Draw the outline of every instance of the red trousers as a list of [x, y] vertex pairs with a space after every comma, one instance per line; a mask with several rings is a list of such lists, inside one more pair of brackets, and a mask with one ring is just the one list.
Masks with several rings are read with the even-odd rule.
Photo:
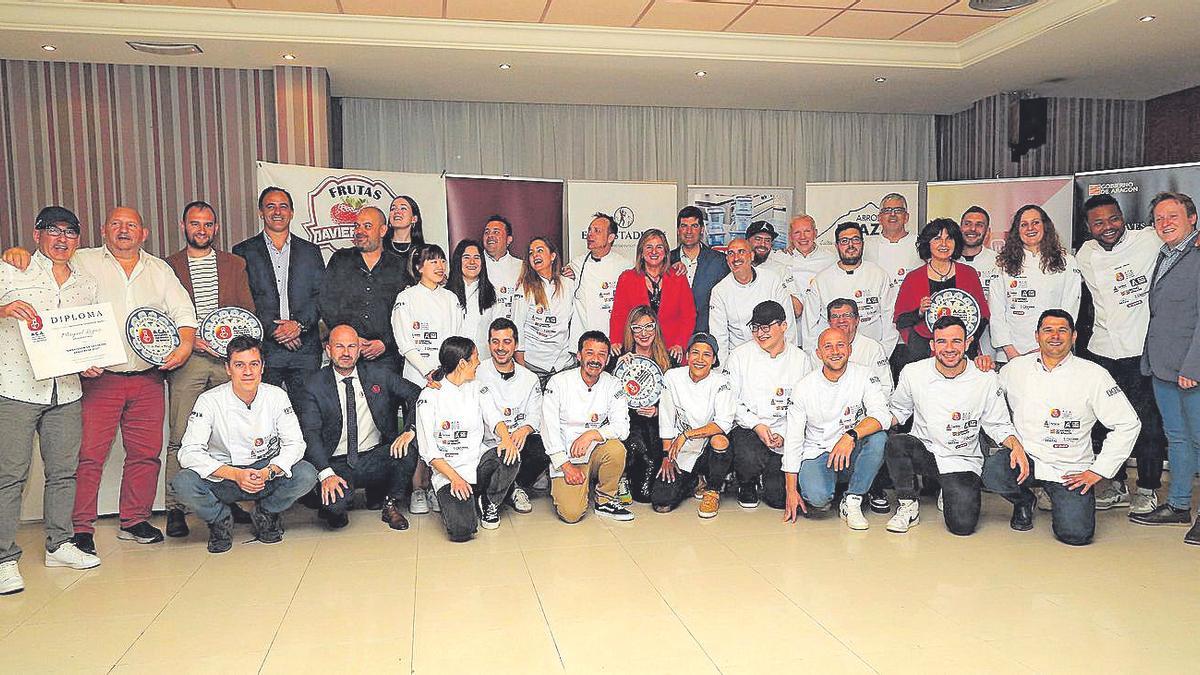
[[92, 533], [97, 516], [98, 494], [104, 467], [118, 428], [121, 432], [126, 455], [123, 468], [119, 505], [121, 527], [128, 527], [149, 519], [156, 494], [163, 447], [163, 428], [165, 412], [164, 379], [160, 371], [152, 370], [140, 375], [126, 376], [106, 372], [98, 378], [83, 380], [82, 417], [83, 430], [76, 479], [76, 492], [73, 513], [73, 524], [75, 533]]

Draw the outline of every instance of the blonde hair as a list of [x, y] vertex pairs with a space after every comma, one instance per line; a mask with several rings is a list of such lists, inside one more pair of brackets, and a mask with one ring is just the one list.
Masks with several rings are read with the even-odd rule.
[[672, 366], [670, 356], [663, 340], [661, 327], [656, 315], [649, 305], [639, 305], [631, 310], [626, 321], [622, 343], [624, 352], [636, 353], [636, 345], [633, 335], [632, 327], [636, 321], [644, 317], [648, 317], [655, 322], [654, 338], [650, 347], [651, 357], [664, 373]]
[[[529, 261], [531, 256], [527, 253], [518, 279], [518, 283], [525, 297], [533, 300], [536, 305], [547, 309], [549, 300], [545, 293], [540, 275], [534, 269]], [[553, 256], [550, 280], [554, 288], [553, 294], [556, 298], [561, 290], [561, 272], [562, 268], [561, 257], [555, 245], [547, 239], [542, 237], [534, 237], [529, 243], [530, 248], [537, 241], [543, 242]]]

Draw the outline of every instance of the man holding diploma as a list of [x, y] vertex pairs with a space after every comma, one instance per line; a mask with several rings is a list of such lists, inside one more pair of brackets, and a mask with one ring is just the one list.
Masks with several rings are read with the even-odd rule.
[[[45, 566], [91, 569], [101, 564], [99, 558], [78, 549], [71, 541], [73, 533], [71, 516], [75, 493], [75, 475], [81, 439], [81, 387], [78, 374], [36, 381], [21, 339], [19, 321], [40, 324], [39, 311], [95, 304], [98, 295], [95, 278], [75, 268], [70, 261], [79, 245], [80, 225], [75, 215], [64, 207], [52, 206], [42, 209], [37, 218], [33, 236], [38, 247], [25, 271], [0, 264], [0, 419], [5, 420], [5, 433], [0, 434], [0, 594], [18, 593], [25, 588], [17, 563], [23, 550], [13, 540], [18, 529], [22, 491], [31, 465], [34, 431], [40, 434], [40, 449], [45, 469], [44, 524], [46, 535]], [[102, 371], [92, 368], [82, 374], [93, 377]]]

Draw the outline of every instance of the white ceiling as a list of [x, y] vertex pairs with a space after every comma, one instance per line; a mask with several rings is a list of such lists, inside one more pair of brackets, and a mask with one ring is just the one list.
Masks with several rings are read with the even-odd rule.
[[[261, 68], [282, 64], [284, 52], [298, 55], [293, 64], [327, 67], [335, 95], [385, 98], [684, 106], [882, 112], [951, 113], [999, 91], [1031, 90], [1041, 95], [1146, 99], [1200, 84], [1200, 3], [1195, 0], [1046, 0], [958, 42], [933, 42], [745, 34], [716, 29], [692, 31], [613, 27], [233, 9], [228, 0], [212, 0], [215, 8], [149, 6], [51, 0], [39, 2], [0, 0], [0, 58]], [[187, 57], [152, 57], [130, 51], [124, 40], [190, 41], [199, 43], [206, 53]], [[771, 0], [779, 4], [816, 5], [855, 0]], [[478, 7], [508, 0], [470, 0]], [[1149, 13], [1159, 18], [1147, 24], [1136, 20]], [[59, 47], [51, 54], [39, 48], [48, 42]], [[549, 10], [557, 0], [533, 0]], [[496, 67], [504, 61], [514, 67], [503, 72]], [[697, 70], [708, 71], [703, 80], [692, 75]], [[353, 0], [331, 0], [343, 8]], [[593, 0], [600, 7], [614, 0]], [[929, 0], [905, 0], [927, 5]]]

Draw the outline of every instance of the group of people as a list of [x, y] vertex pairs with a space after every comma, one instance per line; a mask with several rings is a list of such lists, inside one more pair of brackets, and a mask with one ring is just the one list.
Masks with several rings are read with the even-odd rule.
[[[757, 221], [719, 252], [705, 245], [705, 213], [690, 205], [677, 214], [675, 249], [661, 229], [644, 231], [631, 261], [614, 250], [618, 224], [600, 212], [587, 225], [587, 253], [567, 262], [552, 240], [538, 236], [514, 256], [512, 223], [499, 214], [483, 223], [480, 239], [459, 241], [450, 254], [423, 239], [420, 206], [407, 196], [357, 212], [352, 245], [324, 260], [317, 246], [291, 233], [292, 197], [272, 186], [257, 201], [264, 230], [226, 252], [214, 248], [220, 226], [213, 206], [196, 200], [181, 211], [186, 247], [162, 260], [143, 250], [149, 232], [136, 209], [115, 207], [102, 227], [103, 245], [79, 250], [80, 222], [67, 208], [46, 206], [33, 223], [34, 252], [9, 248], [0, 267], [0, 569], [0, 594], [22, 590], [16, 528], [36, 432], [45, 468], [45, 565], [86, 569], [100, 564], [93, 535], [101, 473], [118, 428], [125, 447], [118, 537], [150, 545], [164, 538], [150, 521], [167, 424], [166, 536], [189, 536], [188, 511], [209, 526], [209, 552], [229, 551], [235, 522], [249, 524], [264, 544], [283, 540], [282, 513], [300, 500], [332, 530], [347, 526], [357, 490], [392, 530], [408, 529], [407, 513], [439, 512], [450, 540], [463, 541], [498, 525], [502, 510], [532, 511], [532, 496], [548, 491], [557, 517], [572, 524], [587, 514], [632, 521], [634, 500], [666, 513], [695, 497], [700, 518], [715, 517], [727, 490], [747, 510], [764, 503], [790, 521], [836, 513], [853, 530], [869, 529], [865, 510], [891, 514], [888, 531], [904, 532], [919, 523], [919, 495], [935, 494], [949, 532], [968, 536], [978, 527], [982, 490], [993, 491], [1013, 503], [1012, 529], [1029, 530], [1038, 507], [1050, 510], [1055, 537], [1074, 546], [1093, 540], [1096, 509], [1126, 506], [1135, 524], [1191, 524], [1191, 489], [1200, 451], [1200, 268], [1194, 203], [1184, 194], [1162, 193], [1151, 202], [1154, 230], [1128, 231], [1116, 199], [1099, 194], [1085, 204], [1090, 239], [1072, 256], [1042, 207], [1019, 208], [999, 246], [991, 247], [989, 214], [979, 207], [911, 229], [905, 197], [891, 193], [880, 201], [878, 237], [851, 221], [835, 226], [833, 248], [821, 247], [812, 217], [793, 217], [782, 249], [772, 224]], [[126, 363], [45, 380], [35, 380], [18, 322], [37, 322], [39, 311], [109, 302], [120, 322], [141, 306], [168, 314], [180, 341], [162, 364], [151, 364], [126, 345]], [[260, 319], [263, 337], [238, 336], [221, 355], [196, 332], [204, 317], [224, 306], [248, 309]], [[657, 401], [638, 401], [613, 369], [638, 358], [663, 372]], [[933, 307], [933, 297], [953, 288], [975, 300], [970, 317]], [[1165, 504], [1157, 503], [1165, 453], [1173, 476]], [[1125, 463], [1137, 457], [1137, 492], [1126, 489]], [[1200, 526], [1192, 525], [1184, 541], [1200, 544]]]

